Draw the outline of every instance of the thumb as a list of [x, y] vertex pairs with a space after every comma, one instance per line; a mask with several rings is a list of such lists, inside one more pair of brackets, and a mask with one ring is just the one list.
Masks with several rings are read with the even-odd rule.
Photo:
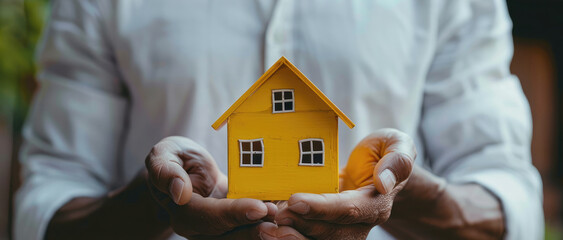
[[375, 166], [373, 174], [373, 181], [376, 188], [381, 194], [388, 194], [400, 183], [407, 179], [412, 172], [414, 160], [416, 157], [416, 152], [414, 144], [411, 138], [406, 134], [395, 130], [387, 133], [387, 141], [389, 144], [384, 151], [384, 155]]
[[160, 191], [166, 194], [178, 205], [184, 205], [190, 201], [193, 189], [191, 181], [187, 173], [183, 167], [183, 161], [176, 155], [178, 146], [172, 141], [165, 139], [155, 145], [146, 158], [145, 163], [149, 176], [149, 181]]

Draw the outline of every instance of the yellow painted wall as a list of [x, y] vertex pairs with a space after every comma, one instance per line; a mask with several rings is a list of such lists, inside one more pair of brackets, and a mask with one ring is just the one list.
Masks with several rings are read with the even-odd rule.
[[295, 89], [295, 108], [296, 112], [313, 111], [330, 111], [331, 109], [311, 90], [286, 66], [282, 65], [268, 80], [237, 109], [233, 113], [252, 112], [267, 112], [272, 113], [271, 89]]
[[[246, 197], [267, 200], [287, 200], [294, 193], [300, 192], [319, 193], [333, 193], [338, 192], [338, 117], [319, 98], [286, 67], [284, 65], [275, 73], [229, 117], [228, 123], [229, 177], [229, 198], [239, 198]], [[300, 153], [299, 148], [299, 140], [308, 138], [320, 138], [324, 139], [325, 155], [324, 166], [299, 166]], [[263, 138], [264, 146], [264, 167], [240, 167], [239, 139], [247, 140]], [[272, 114], [271, 89], [294, 89], [295, 107], [295, 112]]]

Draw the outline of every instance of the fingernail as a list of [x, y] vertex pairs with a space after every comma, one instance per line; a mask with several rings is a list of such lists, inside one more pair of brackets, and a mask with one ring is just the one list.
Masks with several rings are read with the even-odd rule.
[[386, 192], [386, 193], [390, 193], [394, 188], [396, 183], [396, 178], [394, 174], [388, 169], [386, 169], [378, 175], [381, 181]]
[[299, 238], [293, 235], [285, 235], [287, 236], [283, 236], [278, 239], [282, 240], [298, 240]]
[[177, 205], [179, 201], [183, 190], [184, 182], [179, 178], [174, 178], [171, 182], [169, 188], [170, 193], [173, 200]]
[[292, 205], [288, 207], [288, 209], [296, 213], [301, 214], [303, 215], [308, 213], [310, 209], [309, 205], [303, 202], [299, 202], [297, 203]]
[[265, 215], [257, 211], [251, 211], [246, 213], [247, 218], [252, 221], [258, 220], [264, 217], [265, 217]]
[[280, 225], [290, 226], [293, 225], [293, 221], [289, 218], [285, 218], [279, 221], [276, 221], [277, 224]]

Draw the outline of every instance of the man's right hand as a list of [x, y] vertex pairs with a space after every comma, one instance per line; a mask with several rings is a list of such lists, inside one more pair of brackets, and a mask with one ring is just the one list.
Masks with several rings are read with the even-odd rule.
[[277, 228], [273, 223], [262, 221], [273, 219], [277, 211], [277, 207], [271, 203], [267, 203], [254, 199], [225, 199], [227, 188], [227, 178], [220, 171], [211, 155], [201, 146], [189, 139], [182, 137], [167, 137], [156, 144], [148, 155], [145, 162], [149, 175], [148, 179], [151, 192], [157, 201], [170, 215], [170, 224], [176, 233], [190, 239], [260, 239], [261, 232], [270, 232]]

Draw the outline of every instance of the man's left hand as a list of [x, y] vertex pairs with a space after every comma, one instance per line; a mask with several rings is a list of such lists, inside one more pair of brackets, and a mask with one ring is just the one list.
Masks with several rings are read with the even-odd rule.
[[341, 176], [341, 190], [346, 190], [337, 194], [312, 194], [300, 193], [292, 195], [286, 204], [287, 208], [280, 207], [281, 211], [276, 215], [276, 221], [281, 227], [273, 234], [272, 239], [308, 239], [309, 237], [317, 239], [365, 239], [372, 228], [384, 222], [389, 218], [394, 198], [404, 186], [412, 171], [414, 159], [416, 158], [416, 151], [412, 139], [404, 133], [393, 129], [381, 129], [367, 137], [359, 143], [351, 154], [348, 163]]

